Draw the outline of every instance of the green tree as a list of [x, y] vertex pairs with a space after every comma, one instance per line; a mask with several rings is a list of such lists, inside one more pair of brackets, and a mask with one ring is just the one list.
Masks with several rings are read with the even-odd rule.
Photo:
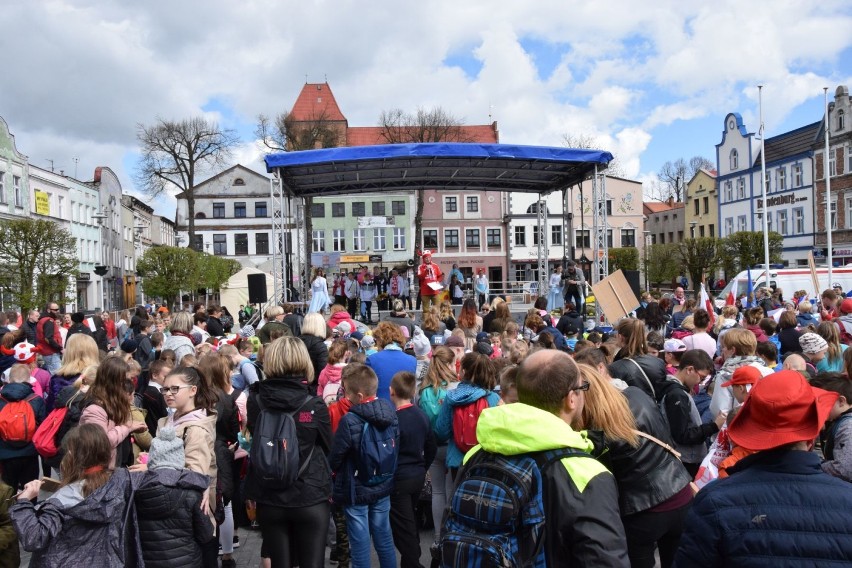
[[241, 268], [240, 263], [232, 259], [228, 259], [205, 253], [200, 253], [196, 256], [198, 271], [197, 285], [193, 288], [205, 288], [212, 291], [219, 291], [222, 285], [232, 276], [238, 272]]
[[198, 253], [191, 249], [187, 248], [164, 246], [155, 246], [148, 249], [137, 262], [137, 270], [144, 279], [144, 285], [146, 293], [151, 296], [159, 297], [167, 301], [179, 300], [178, 296], [181, 291], [193, 290], [197, 287], [198, 277]]
[[0, 220], [0, 286], [6, 303], [17, 306], [23, 310], [42, 306], [49, 301], [66, 304], [69, 300], [69, 279], [78, 273], [79, 260], [77, 254], [76, 240], [69, 231], [52, 221], [33, 219]]
[[[746, 268], [764, 264], [765, 260], [763, 232], [756, 232], [738, 231], [721, 240], [720, 253], [722, 266], [732, 269], [734, 273], [745, 270]], [[770, 263], [780, 262], [783, 248], [783, 236], [777, 232], [769, 231], [769, 249]]]
[[653, 244], [647, 247], [645, 262], [644, 261], [646, 275], [649, 283], [653, 286], [658, 287], [662, 283], [669, 282], [678, 275], [680, 270], [677, 252], [675, 245], [670, 243], [665, 244]]
[[609, 249], [609, 269], [611, 274], [618, 270], [638, 270], [640, 265], [639, 260], [639, 253], [637, 248], [633, 247], [625, 247], [621, 248], [613, 248]]
[[716, 268], [719, 262], [718, 250], [719, 246], [719, 240], [711, 237], [693, 238], [686, 239], [676, 244], [676, 256], [679, 261], [677, 268], [685, 270], [689, 275], [694, 288], [697, 292], [700, 283], [708, 273]]

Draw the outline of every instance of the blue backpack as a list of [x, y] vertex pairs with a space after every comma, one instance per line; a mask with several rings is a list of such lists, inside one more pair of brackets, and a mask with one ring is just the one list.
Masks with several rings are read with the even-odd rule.
[[399, 432], [397, 423], [380, 429], [365, 421], [362, 430], [360, 449], [356, 462], [356, 477], [363, 486], [374, 486], [379, 485], [394, 478], [397, 463]]
[[543, 545], [545, 530], [545, 513], [542, 492], [542, 471], [566, 457], [577, 456], [591, 457], [587, 453], [571, 448], [562, 448], [544, 452], [513, 456], [505, 456], [480, 450], [473, 455], [459, 472], [458, 483], [446, 513], [442, 532], [436, 550], [442, 567], [470, 566], [511, 568], [518, 567], [545, 568], [546, 563]]

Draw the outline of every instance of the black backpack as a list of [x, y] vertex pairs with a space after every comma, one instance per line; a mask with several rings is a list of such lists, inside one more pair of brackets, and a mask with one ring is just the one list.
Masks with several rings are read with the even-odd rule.
[[286, 490], [300, 477], [310, 462], [313, 452], [313, 447], [305, 460], [300, 467], [300, 449], [294, 416], [314, 397], [308, 395], [300, 407], [291, 412], [281, 412], [264, 408], [260, 395], [256, 398], [260, 411], [257, 422], [252, 429], [253, 434], [250, 452], [250, 462], [257, 481], [264, 490]]

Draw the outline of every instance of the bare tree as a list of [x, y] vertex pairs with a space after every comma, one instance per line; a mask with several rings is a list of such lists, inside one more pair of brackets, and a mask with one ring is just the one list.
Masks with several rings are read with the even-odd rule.
[[195, 234], [195, 196], [196, 180], [211, 169], [224, 166], [230, 157], [232, 149], [240, 141], [233, 130], [222, 129], [214, 122], [201, 117], [177, 121], [158, 119], [152, 127], [137, 123], [137, 138], [141, 146], [141, 156], [135, 176], [143, 191], [152, 198], [170, 189], [175, 188], [182, 192], [187, 201], [189, 243], [192, 244]]
[[[468, 135], [463, 124], [463, 119], [457, 118], [440, 107], [429, 109], [418, 108], [414, 115], [397, 108], [382, 112], [379, 119], [379, 125], [381, 129], [381, 137], [389, 144], [406, 143], [442, 142], [474, 142], [473, 138]], [[415, 250], [420, 250], [422, 246], [422, 214], [424, 206], [424, 189], [416, 189], [415, 231], [414, 240]]]
[[676, 202], [682, 202], [685, 194], [686, 185], [700, 169], [715, 169], [715, 165], [708, 159], [700, 156], [694, 156], [687, 161], [682, 158], [664, 163], [658, 174], [659, 183], [652, 187], [649, 196], [653, 199], [666, 202], [670, 197]]
[[[586, 133], [581, 133], [577, 134], [564, 134], [563, 139], [564, 145], [569, 148], [609, 151], [605, 149], [598, 139], [593, 136]], [[625, 177], [625, 173], [617, 156], [613, 155], [613, 160], [607, 165], [606, 174], [610, 176], [621, 177]]]

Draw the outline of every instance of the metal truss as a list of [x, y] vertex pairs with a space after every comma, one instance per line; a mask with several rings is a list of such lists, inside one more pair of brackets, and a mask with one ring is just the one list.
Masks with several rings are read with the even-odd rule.
[[537, 223], [536, 230], [539, 231], [538, 238], [537, 256], [538, 266], [538, 296], [546, 296], [548, 289], [549, 276], [548, 271], [547, 218], [548, 218], [546, 201], [540, 193], [537, 203]]
[[608, 264], [607, 218], [607, 210], [606, 177], [604, 173], [599, 174], [596, 166], [593, 181], [593, 236], [592, 283], [596, 284], [609, 275]]

